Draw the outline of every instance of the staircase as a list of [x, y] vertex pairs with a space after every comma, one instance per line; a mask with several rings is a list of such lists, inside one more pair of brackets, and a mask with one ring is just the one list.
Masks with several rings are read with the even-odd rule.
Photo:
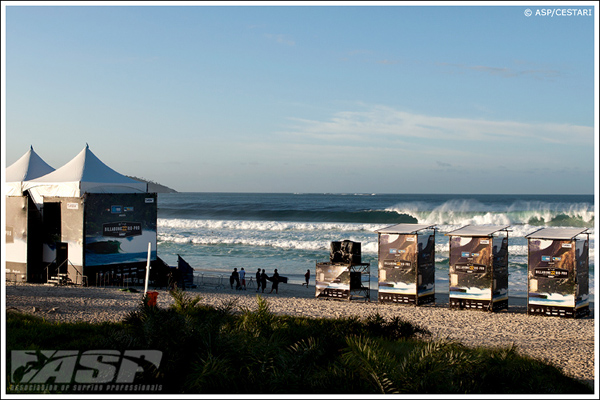
[[57, 286], [66, 285], [72, 283], [72, 281], [69, 277], [67, 273], [59, 273], [55, 276], [49, 276], [47, 281], [44, 285], [51, 286]]
[[[71, 284], [74, 284], [87, 286], [87, 276], [83, 275], [75, 268], [75, 281], [72, 280], [68, 273], [63, 273], [59, 272], [62, 266], [69, 261], [67, 260], [62, 264], [58, 266], [55, 265], [56, 259], [45, 267], [47, 281], [46, 281], [45, 285], [50, 286], [59, 286]], [[50, 271], [53, 269], [55, 271]]]

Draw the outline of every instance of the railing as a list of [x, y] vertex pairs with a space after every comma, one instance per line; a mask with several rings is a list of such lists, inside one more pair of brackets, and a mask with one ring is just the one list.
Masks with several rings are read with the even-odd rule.
[[[6, 282], [11, 282], [15, 285], [19, 282], [25, 282], [27, 281], [26, 276], [25, 274], [18, 272], [7, 272], [6, 275]], [[21, 279], [18, 278], [19, 275], [21, 275]], [[8, 277], [12, 275], [12, 279]]]
[[194, 283], [198, 286], [214, 286], [216, 289], [225, 288], [225, 279], [223, 274], [209, 274], [201, 273], [194, 276]]
[[[56, 275], [52, 275], [52, 279], [51, 280], [50, 270], [50, 266], [51, 266], [56, 263], [56, 259], [55, 258], [52, 262], [47, 265], [44, 269], [46, 272], [46, 282], [49, 283], [53, 283], [52, 281], [56, 281], [56, 280], [61, 281], [58, 279], [59, 275], [59, 272], [60, 268], [66, 261], [66, 260], [62, 263], [56, 267]], [[58, 282], [53, 282], [56, 284], [58, 284]]]
[[[88, 286], [88, 283], [87, 276], [82, 274], [72, 263], [71, 265], [73, 266], [76, 273], [75, 278], [75, 284], [80, 284], [86, 286]], [[81, 281], [81, 282], [78, 281], [82, 280]]]
[[[57, 265], [55, 270], [56, 274], [51, 276], [50, 271], [50, 266], [56, 263], [56, 258], [52, 262], [47, 265], [44, 269], [46, 272], [46, 283], [53, 283], [57, 285], [63, 285], [71, 283], [78, 285], [83, 285], [87, 286], [88, 281], [86, 275], [84, 275], [67, 259], [59, 265]], [[64, 266], [67, 263], [72, 266], [75, 273], [75, 281], [71, 280], [68, 273], [60, 273], [60, 268]]]

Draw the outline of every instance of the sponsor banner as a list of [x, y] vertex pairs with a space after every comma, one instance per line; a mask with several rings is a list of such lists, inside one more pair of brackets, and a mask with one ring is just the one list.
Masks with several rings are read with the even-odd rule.
[[449, 304], [451, 308], [464, 308], [471, 309], [488, 310], [490, 306], [491, 300], [468, 299], [456, 297], [449, 297]]
[[559, 317], [568, 318], [576, 318], [585, 316], [590, 314], [589, 306], [584, 306], [580, 308], [569, 307], [561, 306], [550, 306], [534, 304], [529, 303], [528, 306], [528, 315], [539, 315]]
[[406, 304], [416, 304], [417, 296], [415, 295], [383, 292], [379, 291], [378, 298], [379, 302], [401, 303]]
[[156, 260], [157, 224], [157, 202], [147, 202], [146, 198], [151, 198], [150, 194], [139, 194], [125, 193], [123, 194], [87, 194], [85, 201], [85, 267], [94, 266], [135, 263], [147, 260], [148, 243], [152, 243], [151, 260]]
[[[383, 234], [379, 234], [379, 274], [378, 278], [379, 284], [379, 300], [386, 302], [420, 304], [428, 302], [430, 294], [434, 302], [435, 271], [434, 267], [435, 251], [435, 234]], [[421, 295], [425, 301], [417, 300]]]
[[409, 284], [411, 283], [397, 282], [379, 282], [379, 292], [388, 293], [395, 293], [415, 295], [417, 294], [417, 287], [415, 283]]
[[587, 295], [588, 287], [586, 278], [588, 273], [587, 265], [579, 269], [578, 264], [588, 255], [576, 252], [576, 248], [570, 240], [529, 239], [528, 248], [528, 303], [533, 307], [538, 307], [532, 313], [547, 315], [565, 315], [564, 310], [555, 309], [551, 310], [547, 307], [575, 307], [576, 301], [581, 301]]
[[[508, 245], [506, 238], [489, 238], [452, 236], [450, 240], [449, 296], [456, 299], [455, 307], [493, 310], [491, 308], [493, 296], [507, 297], [507, 267], [504, 262], [507, 258], [506, 256]], [[501, 300], [499, 304], [505, 301]]]
[[562, 295], [554, 293], [549, 293], [529, 292], [528, 303], [534, 305], [556, 306], [569, 307], [575, 307], [575, 295]]
[[462, 299], [469, 299], [488, 300], [488, 301], [492, 299], [492, 293], [491, 289], [477, 289], [462, 287], [449, 287], [449, 296]]
[[489, 240], [483, 240], [477, 237], [471, 237], [451, 236], [450, 241], [450, 265], [452, 266], [458, 264], [471, 264], [488, 265], [492, 254], [492, 247]]
[[350, 289], [350, 273], [348, 265], [343, 265], [327, 263], [316, 263], [316, 297], [323, 297], [346, 298], [348, 297]]
[[325, 288], [319, 293], [317, 297], [343, 298], [344, 299], [349, 297], [349, 290], [339, 289]]

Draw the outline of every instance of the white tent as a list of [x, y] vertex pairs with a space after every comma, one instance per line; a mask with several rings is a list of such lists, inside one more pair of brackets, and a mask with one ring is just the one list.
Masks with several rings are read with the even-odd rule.
[[13, 164], [6, 168], [6, 190], [5, 194], [8, 196], [22, 196], [23, 192], [22, 187], [24, 181], [35, 179], [43, 176], [54, 171], [55, 169], [49, 165], [34, 151], [32, 145], [29, 150], [19, 159]]
[[23, 183], [23, 191], [28, 190], [36, 204], [43, 204], [43, 196], [68, 197], [80, 197], [85, 193], [147, 193], [147, 183], [138, 181], [121, 174], [110, 168], [94, 155], [87, 144], [84, 149], [68, 163], [56, 170], [36, 179], [29, 179]]

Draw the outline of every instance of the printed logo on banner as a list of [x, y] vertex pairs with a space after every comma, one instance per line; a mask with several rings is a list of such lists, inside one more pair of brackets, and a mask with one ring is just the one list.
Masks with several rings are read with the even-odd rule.
[[383, 267], [392, 268], [410, 268], [412, 265], [410, 261], [406, 261], [402, 260], [398, 261], [388, 260], [384, 260], [383, 263]]
[[145, 198], [145, 203], [154, 203], [154, 198]]
[[111, 213], [116, 214], [118, 214], [122, 212], [122, 206], [120, 205], [115, 205], [111, 206]]
[[572, 244], [570, 243], [562, 243], [562, 248], [572, 248]]
[[552, 258], [550, 257], [552, 256], [546, 256], [542, 255], [541, 257], [541, 261], [544, 262], [550, 262]]
[[134, 211], [134, 207], [132, 206], [125, 206], [123, 209], [124, 212], [132, 212]]
[[123, 222], [120, 222], [103, 224], [103, 236], [118, 237], [126, 237], [142, 235], [142, 230], [141, 223], [133, 222]]
[[406, 241], [413, 242], [415, 241], [415, 238], [411, 236], [407, 236], [409, 237], [406, 237]]
[[397, 253], [397, 249], [393, 248], [390, 248], [389, 250], [389, 254], [395, 254]]
[[484, 265], [479, 264], [469, 265], [462, 264], [459, 264], [455, 265], [455, 271], [459, 272], [468, 273], [485, 273], [486, 271], [486, 266]]
[[483, 244], [489, 244], [489, 239], [483, 239], [478, 243]]
[[[126, 350], [122, 352], [118, 350], [90, 350], [83, 352], [76, 350], [12, 350], [11, 355], [11, 380], [14, 385], [13, 390], [28, 390], [43, 391], [48, 390], [53, 391], [76, 390], [78, 386], [88, 385], [85, 390], [89, 390], [89, 385], [93, 385], [99, 390], [127, 390], [124, 386], [134, 383], [137, 372], [150, 372], [155, 369], [159, 368], [162, 357], [162, 352], [157, 350]], [[116, 383], [119, 389], [113, 388]], [[158, 387], [153, 390], [162, 390]]]
[[553, 278], [567, 278], [569, 274], [569, 271], [565, 269], [555, 268], [535, 268], [534, 271], [534, 276], [536, 277]]
[[77, 203], [67, 203], [67, 209], [78, 209], [79, 204]]
[[469, 252], [462, 252], [461, 255], [461, 257], [465, 258], [466, 257], [470, 257], [471, 255], [471, 253]]

